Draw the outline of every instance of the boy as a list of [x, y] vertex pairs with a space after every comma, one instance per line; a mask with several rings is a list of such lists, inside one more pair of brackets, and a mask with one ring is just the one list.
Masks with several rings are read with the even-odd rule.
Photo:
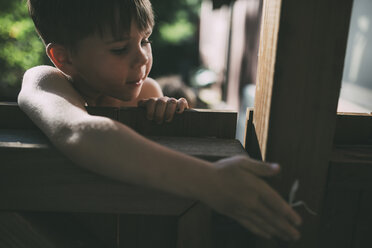
[[257, 176], [271, 176], [278, 172], [280, 166], [255, 161], [245, 157], [233, 157], [212, 163], [195, 158], [166, 148], [146, 139], [124, 125], [107, 118], [89, 115], [84, 106], [141, 106], [146, 108], [148, 118], [160, 123], [164, 121], [171, 121], [175, 112], [181, 113], [188, 106], [186, 101], [163, 97], [161, 90], [155, 81], [147, 77], [152, 65], [151, 47], [149, 39], [154, 22], [150, 0], [28, 0], [29, 10], [38, 32], [45, 44], [47, 53], [55, 67], [41, 66], [30, 69], [25, 73], [21, 91], [18, 98], [19, 105], [41, 129], [59, 150], [80, 166], [118, 180], [155, 188], [204, 202], [218, 211], [233, 218], [256, 234], [268, 238], [275, 236], [288, 240], [295, 240], [299, 238], [299, 233], [296, 228], [302, 220], [281, 197], [262, 180]]

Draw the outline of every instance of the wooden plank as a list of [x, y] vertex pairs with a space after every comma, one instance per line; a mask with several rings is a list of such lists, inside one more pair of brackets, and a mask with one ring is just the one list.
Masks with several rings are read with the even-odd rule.
[[234, 139], [235, 137], [237, 118], [237, 113], [232, 111], [219, 111], [213, 110], [191, 109], [187, 110], [182, 114], [178, 115], [176, 114], [172, 122], [159, 125], [152, 121], [146, 119], [145, 109], [141, 108], [121, 108], [119, 114], [119, 121], [127, 125], [136, 131], [146, 136], [172, 136], [195, 137], [212, 137], [230, 139]]
[[369, 237], [372, 230], [371, 200], [372, 184], [372, 146], [365, 146], [345, 145], [341, 146], [337, 145], [333, 150], [329, 169], [327, 190], [322, 219], [321, 238], [320, 247], [343, 247], [347, 248], [354, 247], [367, 247], [371, 242]]
[[212, 243], [212, 248], [241, 248], [254, 247], [255, 242], [257, 237], [236, 221], [226, 216], [213, 211], [211, 216], [212, 228]]
[[15, 248], [58, 248], [47, 239], [38, 232], [31, 227], [27, 221], [18, 214], [9, 212], [0, 212], [0, 247]]
[[177, 216], [165, 216], [131, 215], [120, 215], [118, 230], [119, 239], [118, 240], [118, 248], [130, 247], [136, 248], [159, 247], [170, 248], [174, 248], [176, 244], [177, 234]]
[[362, 194], [361, 199], [359, 203], [359, 210], [357, 218], [357, 222], [356, 224], [354, 237], [353, 248], [364, 247], [370, 247], [372, 243], [372, 239], [371, 235], [372, 231], [372, 190], [370, 189], [371, 190], [366, 190], [362, 191]]
[[86, 107], [87, 110], [89, 114], [94, 115], [107, 117], [116, 120], [118, 120], [119, 112], [119, 108], [111, 107]]
[[72, 215], [76, 223], [83, 227], [85, 229], [93, 236], [97, 243], [101, 244], [100, 247], [117, 248], [118, 246], [118, 232], [117, 230], [118, 226], [119, 214], [112, 214], [90, 213], [67, 213], [66, 216]]
[[0, 214], [0, 247], [13, 248], [53, 248], [76, 247], [93, 247], [91, 248], [107, 247], [94, 235], [86, 229], [86, 227], [77, 222], [72, 215], [60, 213], [24, 213], [2, 212]]
[[207, 248], [212, 247], [211, 240], [211, 210], [201, 203], [197, 203], [194, 205], [179, 217], [178, 226], [177, 248]]
[[0, 102], [0, 128], [3, 129], [35, 129], [37, 128], [24, 112], [20, 109], [16, 103], [2, 102]]
[[362, 114], [342, 113], [338, 113], [334, 140], [334, 144], [339, 145], [345, 144], [350, 145], [355, 144], [353, 145], [372, 144], [372, 114]]
[[[244, 155], [245, 152], [241, 144], [238, 140], [234, 139], [201, 138], [189, 137], [185, 137], [151, 136], [150, 139], [171, 149], [179, 151], [189, 155], [204, 159], [210, 161], [214, 161], [234, 155]], [[35, 150], [53, 150], [57, 155], [55, 156], [61, 156], [54, 148], [45, 135], [38, 130], [18, 130], [6, 129], [4, 130], [0, 129], [0, 150], [18, 150], [21, 152], [28, 149]]]
[[[89, 114], [103, 116], [122, 122], [141, 134], [148, 136], [172, 136], [195, 137], [212, 137], [230, 139], [234, 139], [235, 137], [237, 118], [237, 113], [233, 111], [225, 111], [197, 109], [190, 109], [179, 115], [176, 114], [174, 120], [170, 123], [164, 123], [160, 125], [146, 119], [146, 113], [144, 108], [128, 107], [119, 108], [109, 107], [86, 107]], [[21, 111], [16, 103], [0, 103], [0, 129], [37, 129], [30, 119]]]
[[[191, 205], [194, 201], [181, 198], [161, 192], [118, 182], [93, 173], [78, 167], [51, 147], [44, 136], [36, 131], [12, 130], [0, 130], [0, 156], [5, 163], [1, 163], [0, 170], [0, 194], [5, 200], [0, 202], [0, 210], [26, 210], [88, 212], [115, 213], [160, 214], [178, 215]], [[246, 153], [237, 140], [228, 140], [211, 138], [153, 137], [155, 141], [168, 147], [194, 156], [213, 161], [234, 155]]]
[[93, 173], [75, 165], [66, 158], [58, 154], [56, 151], [45, 149], [37, 151], [31, 149], [27, 149], [21, 152], [17, 150], [10, 150], [0, 151], [0, 156], [7, 163], [2, 163], [0, 167], [0, 194], [4, 198], [0, 203], [0, 210], [14, 210], [22, 211], [26, 210], [49, 211], [82, 212], [119, 213], [158, 214], [169, 214], [173, 215], [181, 213], [194, 202], [191, 200], [185, 199], [161, 192], [115, 181]]
[[351, 189], [330, 188], [327, 192], [324, 209], [323, 212], [320, 242], [320, 248], [336, 247], [341, 248], [348, 248], [352, 247], [354, 230], [359, 209], [360, 191]]
[[339, 188], [359, 190], [372, 190], [372, 146], [338, 146], [333, 149], [332, 154], [329, 170], [328, 183], [329, 187], [334, 188]]
[[[328, 161], [333, 139], [336, 117], [336, 110], [339, 94], [350, 17], [352, 5], [352, 0], [339, 1], [333, 0], [300, 0], [296, 1], [288, 0], [268, 0], [264, 2], [258, 68], [258, 80], [256, 88], [254, 125], [257, 135], [262, 157], [266, 161], [275, 161], [280, 163], [283, 171], [274, 186], [286, 198], [293, 183], [298, 178], [300, 185], [296, 199], [303, 200], [316, 212], [320, 214], [323, 203]], [[318, 247], [319, 225], [320, 215], [314, 216], [301, 212], [305, 224], [302, 228], [302, 239], [292, 247]], [[270, 245], [267, 247], [276, 247], [279, 245]], [[260, 247], [265, 247], [263, 243]]]

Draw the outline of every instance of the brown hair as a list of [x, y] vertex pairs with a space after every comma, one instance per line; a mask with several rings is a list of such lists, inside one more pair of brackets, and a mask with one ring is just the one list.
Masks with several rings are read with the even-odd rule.
[[101, 35], [105, 32], [111, 31], [114, 38], [120, 38], [122, 35], [130, 32], [131, 19], [135, 21], [141, 31], [146, 31], [152, 28], [154, 24], [154, 17], [151, 4], [149, 0], [27, 0], [29, 12], [39, 35], [45, 44], [52, 43], [57, 43], [73, 49], [80, 40], [90, 35], [97, 33]]

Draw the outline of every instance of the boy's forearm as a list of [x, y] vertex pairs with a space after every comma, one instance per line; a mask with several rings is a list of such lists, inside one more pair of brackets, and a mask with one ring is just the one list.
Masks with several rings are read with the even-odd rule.
[[213, 168], [211, 163], [171, 150], [145, 138], [135, 132], [123, 124], [101, 117], [92, 117], [90, 119], [79, 124], [74, 129], [67, 137], [60, 137], [56, 144], [62, 151], [74, 161], [83, 166], [100, 174], [123, 181], [155, 188], [187, 197], [202, 200], [204, 191], [213, 180]]

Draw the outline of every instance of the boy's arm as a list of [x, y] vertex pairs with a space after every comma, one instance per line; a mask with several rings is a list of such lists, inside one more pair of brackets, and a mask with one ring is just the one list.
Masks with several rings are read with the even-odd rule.
[[295, 239], [300, 236], [294, 225], [301, 222], [300, 218], [279, 195], [262, 180], [256, 176], [269, 176], [274, 174], [278, 171], [278, 167], [272, 168], [267, 164], [258, 162], [245, 157], [235, 157], [220, 161], [214, 164], [165, 148], [141, 136], [123, 124], [104, 117], [92, 116], [87, 113], [84, 106], [84, 101], [65, 78], [60, 71], [52, 67], [42, 66], [28, 70], [25, 74], [21, 91], [18, 98], [19, 105], [50, 139], [56, 147], [77, 164], [103, 175], [123, 181], [155, 188], [183, 196], [199, 200], [205, 203], [218, 211], [235, 219], [255, 233], [264, 237], [276, 236], [286, 239]]

